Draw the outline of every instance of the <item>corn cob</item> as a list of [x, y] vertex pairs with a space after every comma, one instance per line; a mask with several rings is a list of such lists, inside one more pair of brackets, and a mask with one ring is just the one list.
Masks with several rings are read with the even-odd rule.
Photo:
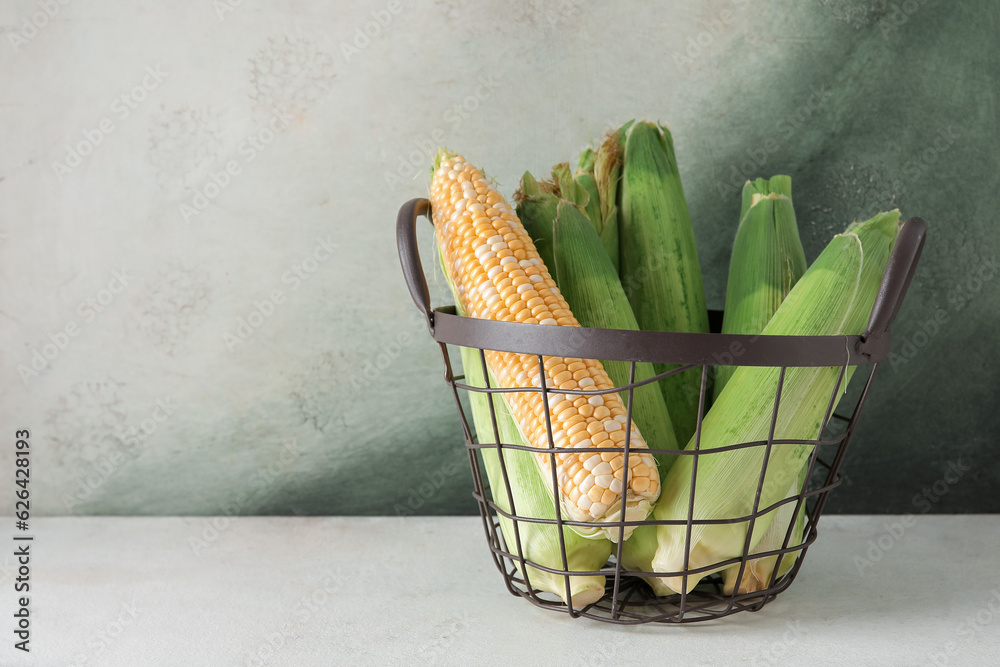
[[[580, 156], [580, 168], [575, 176], [571, 175], [568, 163], [560, 163], [553, 167], [550, 180], [538, 181], [527, 171], [523, 174], [521, 186], [515, 196], [517, 214], [532, 238], [541, 257], [558, 283], [558, 275], [551, 252], [552, 224], [556, 217], [556, 207], [560, 199], [570, 201], [584, 208], [595, 227], [600, 231], [600, 196], [592, 170], [594, 153], [587, 148]], [[615, 234], [614, 262], [617, 266], [617, 234]], [[592, 171], [585, 171], [588, 165]]]
[[758, 178], [752, 181], [748, 180], [744, 185], [741, 195], [741, 204], [740, 221], [745, 216], [753, 204], [762, 196], [773, 194], [781, 195], [791, 200], [792, 196], [791, 189], [791, 178], [786, 175], [775, 175], [768, 179]]
[[[591, 204], [599, 202], [599, 196], [596, 190], [596, 181], [588, 177], [588, 173], [579, 171], [575, 176], [572, 172], [569, 163], [563, 162], [554, 166], [551, 175], [552, 179], [551, 186], [557, 195], [566, 200], [578, 205], [588, 211], [588, 218]], [[586, 157], [583, 161], [586, 165]]]
[[[631, 573], [656, 571], [652, 563], [658, 544], [657, 526], [637, 526], [630, 539], [622, 545], [622, 564], [624, 569]], [[655, 595], [662, 597], [671, 595], [676, 592], [667, 585], [665, 578], [645, 575], [642, 579], [652, 588]]]
[[[604, 595], [606, 577], [602, 575], [569, 575], [569, 598], [566, 593], [566, 577], [533, 566], [563, 571], [563, 565], [558, 526], [520, 521], [515, 532], [513, 520], [498, 513], [500, 527], [508, 552], [514, 556], [514, 563], [520, 573], [532, 587], [558, 595], [567, 603], [579, 609], [600, 599]], [[551, 482], [541, 478], [532, 454], [525, 450], [503, 449], [503, 467], [498, 449], [483, 446], [480, 450], [494, 502], [503, 511], [520, 517], [556, 520], [556, 515], [552, 499]], [[498, 434], [501, 443], [527, 447], [502, 398], [492, 395], [497, 427], [494, 435], [488, 395], [480, 392], [469, 392], [472, 416], [480, 444], [495, 442]], [[595, 572], [605, 565], [613, 549], [612, 543], [605, 539], [585, 538], [565, 527], [561, 533], [566, 552], [566, 571]], [[479, 350], [461, 348], [466, 383], [472, 386], [485, 387]], [[514, 501], [512, 505], [503, 481], [505, 469]], [[528, 565], [523, 572], [518, 559], [518, 546]], [[490, 386], [497, 387], [496, 378], [490, 377]]]
[[[775, 567], [778, 564], [778, 574], [773, 577], [775, 581], [790, 570], [800, 552], [794, 551], [780, 555], [780, 565], [778, 555], [765, 556], [748, 560], [737, 586], [737, 578], [741, 567], [739, 563], [731, 566], [723, 571], [724, 593], [729, 596], [735, 590], [740, 594], [753, 593], [770, 586]], [[797, 501], [791, 501], [774, 510], [774, 518], [758, 544], [749, 552], [752, 555], [781, 550], [786, 547], [794, 547], [802, 545], [806, 504], [801, 504], [796, 512]], [[790, 498], [797, 497], [805, 480], [807, 466], [803, 466], [798, 477], [793, 483], [785, 497]], [[786, 545], [785, 539], [793, 520], [793, 525]]]
[[[898, 231], [899, 211], [893, 211], [853, 225], [835, 237], [790, 292], [762, 333], [766, 335], [809, 335], [862, 334]], [[751, 514], [765, 450], [761, 445], [712, 455], [713, 448], [768, 439], [779, 375], [778, 368], [739, 367], [702, 423], [698, 471], [692, 512], [694, 520], [743, 518]], [[689, 555], [688, 571], [705, 567], [707, 571], [689, 575], [686, 589], [691, 590], [702, 576], [730, 565], [724, 561], [742, 556], [749, 526], [748, 521], [725, 524], [693, 524], [689, 554], [685, 550], [686, 525], [691, 494], [692, 456], [681, 456], [670, 471], [653, 518], [680, 522], [657, 527], [657, 550], [652, 562], [655, 571], [680, 573]], [[784, 375], [782, 398], [774, 428], [774, 439], [816, 439], [842, 369], [823, 367], [819, 368], [788, 368]], [[812, 451], [813, 445], [785, 444], [772, 446], [757, 508], [767, 508], [783, 498]], [[757, 518], [748, 546], [755, 547], [775, 517], [773, 511]], [[665, 576], [664, 584], [679, 592], [684, 588], [682, 576]], [[847, 369], [840, 391], [847, 385], [854, 368]], [[696, 443], [692, 441], [686, 449], [693, 450]]]
[[[552, 190], [550, 184], [539, 183], [527, 170], [522, 177], [521, 187], [515, 195], [517, 203], [516, 213], [533, 242], [538, 253], [544, 264], [551, 271], [555, 271], [555, 265], [552, 253], [552, 222], [556, 215], [556, 207], [560, 199]], [[558, 277], [553, 273], [553, 279]]]
[[[791, 178], [779, 175], [747, 182], [743, 189], [741, 213], [731, 258], [726, 297], [726, 309], [722, 333], [759, 335], [806, 268], [804, 252], [800, 241], [791, 200]], [[788, 503], [775, 510], [773, 522], [757, 546], [750, 550], [751, 555], [782, 548], [789, 525], [794, 519], [796, 527], [790, 539], [789, 547], [801, 543], [804, 512], [804, 504], [796, 518], [795, 503]], [[767, 586], [778, 560], [777, 555], [748, 560], [738, 585], [739, 593], [755, 592]], [[714, 392], [716, 399], [735, 370], [733, 366], [716, 367]], [[723, 571], [726, 593], [730, 594], [736, 587], [741, 565], [737, 563]], [[791, 553], [782, 557], [778, 577], [787, 572], [794, 563], [797, 554]], [[797, 496], [801, 488], [801, 482], [795, 481], [785, 497]], [[804, 466], [798, 480], [804, 479]]]
[[564, 199], [572, 201], [581, 205], [585, 205], [587, 197], [586, 190], [575, 181], [568, 162], [564, 162], [553, 166], [551, 174], [553, 182], [556, 188], [556, 192]]
[[593, 169], [594, 165], [595, 154], [592, 149], [588, 148], [581, 152], [578, 161], [578, 168], [574, 176], [575, 183], [587, 193], [586, 202], [574, 202], [584, 208], [587, 217], [594, 227], [599, 236], [602, 224], [600, 195]]
[[[639, 330], [617, 275], [591, 222], [581, 208], [569, 201], [561, 200], [558, 207], [558, 215], [554, 223], [553, 247], [561, 292], [582, 326], [598, 328]], [[644, 436], [647, 444], [659, 449], [678, 449], [668, 410], [655, 383], [633, 388], [633, 419]], [[630, 384], [631, 363], [623, 361], [610, 360], [601, 362], [616, 387]], [[635, 382], [646, 380], [655, 374], [651, 363], [636, 363]], [[661, 477], [666, 474], [675, 456], [654, 454]]]
[[[647, 122], [637, 122], [631, 125], [626, 138], [621, 189], [620, 227], [619, 232], [622, 282], [640, 327], [644, 330], [686, 332], [708, 332], [708, 318], [694, 234], [677, 167], [671, 135], [668, 130]], [[659, 383], [670, 412], [678, 443], [687, 443], [696, 427], [701, 379], [700, 369], [691, 369], [662, 379]], [[662, 373], [679, 367], [671, 364], [655, 364], [657, 372]]]
[[[791, 182], [788, 176], [775, 176], [769, 181], [760, 178], [753, 182], [747, 181], [743, 190], [743, 206], [731, 256], [722, 334], [759, 334], [788, 293], [806, 269], [806, 261], [799, 235], [791, 199]], [[718, 366], [715, 373], [714, 394], [716, 399], [734, 371], [735, 366]]]
[[556, 217], [556, 208], [560, 199], [565, 199], [586, 208], [590, 217], [589, 209], [594, 206], [599, 209], [599, 195], [595, 192], [591, 193], [591, 187], [596, 188], [596, 182], [585, 173], [580, 173], [575, 178], [570, 174], [568, 162], [553, 166], [550, 180], [537, 181], [531, 173], [526, 171], [522, 177], [521, 186], [515, 194], [516, 213], [532, 238], [541, 257], [555, 279], [558, 278], [551, 251], [552, 233], [552, 224]]
[[592, 218], [608, 254], [616, 271], [620, 271], [619, 206], [618, 206], [622, 161], [625, 137], [632, 121], [604, 137], [594, 156], [593, 171], [600, 202], [600, 220]]
[[[550, 418], [554, 447], [583, 451], [559, 453], [538, 452], [533, 456], [546, 478], [555, 464], [560, 507], [568, 519], [590, 525], [573, 527], [578, 533], [618, 539], [618, 529], [601, 524], [618, 520], [625, 495], [625, 521], [645, 519], [659, 493], [659, 475], [649, 453], [632, 452], [626, 472], [622, 454], [585, 451], [593, 447], [622, 447], [626, 439], [626, 412], [618, 393], [570, 394], [566, 391], [601, 392], [615, 387], [599, 361], [553, 356], [540, 359], [532, 355], [486, 351], [488, 367], [503, 387], [526, 389], [530, 391], [504, 393], [504, 398], [526, 442], [539, 449], [551, 449], [545, 414]], [[501, 196], [485, 179], [480, 171], [457, 156], [442, 150], [437, 157], [431, 185], [431, 201], [438, 246], [449, 278], [455, 287], [462, 310], [470, 317], [543, 325], [579, 326], [520, 221]], [[629, 431], [630, 445], [637, 450], [647, 446], [634, 423]], [[542, 387], [543, 374], [547, 396], [535, 389]]]

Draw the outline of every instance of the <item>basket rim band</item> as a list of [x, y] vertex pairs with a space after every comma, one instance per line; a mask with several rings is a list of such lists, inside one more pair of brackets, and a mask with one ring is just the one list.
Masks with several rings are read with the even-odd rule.
[[877, 363], [889, 357], [891, 337], [887, 334], [866, 342], [860, 335], [789, 336], [664, 332], [548, 326], [488, 320], [457, 316], [452, 305], [434, 309], [432, 336], [436, 342], [480, 349], [523, 354], [638, 362], [723, 366], [796, 367], [853, 366]]

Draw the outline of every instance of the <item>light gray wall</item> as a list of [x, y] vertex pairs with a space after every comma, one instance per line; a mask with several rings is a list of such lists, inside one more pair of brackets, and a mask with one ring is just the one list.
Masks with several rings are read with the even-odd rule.
[[[887, 3], [618, 2], [614, 3], [491, 2], [243, 2], [227, 12], [220, 2], [68, 3], [34, 32], [24, 24], [41, 10], [29, 0], [3, 4], [0, 73], [3, 150], [0, 154], [0, 280], [2, 295], [0, 414], [9, 445], [0, 447], [2, 469], [10, 471], [15, 428], [32, 430], [34, 510], [50, 514], [394, 513], [410, 499], [418, 512], [465, 512], [474, 509], [457, 418], [441, 376], [440, 355], [417, 319], [399, 273], [392, 225], [400, 203], [427, 193], [430, 147], [442, 142], [483, 167], [510, 196], [525, 168], [541, 174], [611, 127], [635, 116], [670, 122], [697, 232], [710, 306], [720, 308], [739, 195], [730, 180], [775, 173], [792, 174], [802, 236], [810, 259], [849, 221], [895, 205], [932, 223], [924, 263], [897, 326], [897, 345], [916, 340], [923, 320], [942, 309], [948, 321], [907, 359], [882, 373], [850, 457], [839, 507], [857, 511], [914, 511], [910, 498], [960, 456], [976, 464], [934, 510], [999, 510], [987, 489], [999, 476], [997, 403], [997, 283], [969, 284], [996, 257], [997, 9], [989, 2]], [[98, 145], [75, 166], [67, 165], [68, 151], [88, 140]], [[256, 329], [239, 330], [259, 305], [267, 314]], [[957, 137], [939, 152], [924, 153], [937, 135]], [[52, 357], [31, 374], [34, 352]], [[427, 225], [421, 237], [428, 260], [432, 241]], [[948, 296], [966, 286], [964, 307]], [[0, 509], [12, 510], [12, 493], [3, 493]], [[250, 135], [271, 142], [251, 149]]]

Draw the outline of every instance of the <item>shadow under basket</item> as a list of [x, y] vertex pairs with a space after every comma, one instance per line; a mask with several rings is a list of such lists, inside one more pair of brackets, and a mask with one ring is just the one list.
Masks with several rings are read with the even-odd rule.
[[[397, 222], [397, 243], [402, 268], [411, 295], [442, 352], [446, 382], [451, 386], [460, 415], [474, 484], [474, 492], [491, 555], [510, 592], [543, 608], [617, 624], [684, 623], [713, 619], [741, 611], [758, 611], [792, 583], [809, 548], [817, 537], [817, 525], [831, 490], [841, 484], [840, 468], [879, 363], [890, 355], [890, 329], [912, 278], [926, 237], [926, 222], [914, 217], [903, 224], [879, 288], [865, 333], [859, 336], [763, 336], [653, 332], [544, 326], [459, 317], [453, 306], [431, 309], [429, 293], [416, 242], [416, 226], [419, 215], [430, 216], [430, 201], [416, 198], [401, 207]], [[728, 566], [738, 566], [737, 582], [755, 558], [794, 558], [794, 565], [780, 576], [778, 564], [758, 591], [725, 593], [721, 574], [709, 574], [688, 592], [657, 597], [642, 577], [685, 574], [628, 571], [621, 565], [622, 541], [617, 542], [606, 565], [592, 572], [569, 571], [563, 531], [580, 524], [564, 517], [557, 501], [553, 520], [517, 514], [516, 497], [507, 512], [497, 503], [484, 470], [483, 451], [493, 450], [503, 462], [505, 452], [518, 449], [545, 453], [551, 457], [552, 479], [543, 481], [557, 499], [554, 460], [560, 449], [539, 450], [500, 441], [494, 402], [489, 400], [493, 432], [475, 435], [461, 394], [471, 392], [547, 391], [546, 387], [519, 389], [470, 386], [463, 375], [454, 373], [449, 349], [472, 348], [486, 371], [485, 349], [536, 356], [540, 367], [545, 356], [630, 361], [633, 380], [637, 361], [679, 364], [679, 369], [654, 377], [700, 368], [701, 380], [698, 414], [704, 415], [710, 392], [711, 368], [720, 364], [779, 368], [769, 437], [765, 440], [736, 444], [724, 449], [760, 448], [764, 451], [755, 502], [749, 515], [722, 520], [688, 518], [678, 521], [625, 521], [623, 511], [619, 520], [604, 525], [618, 528], [666, 523], [686, 527], [685, 553], [690, 551], [691, 528], [700, 524], [744, 523], [747, 535], [742, 555], [723, 562]], [[840, 368], [820, 431], [816, 440], [780, 440], [773, 436], [787, 368]], [[772, 447], [797, 444], [811, 447], [802, 491], [767, 507], [758, 507]], [[562, 567], [548, 567], [525, 558], [523, 543], [507, 544], [500, 526], [501, 518], [516, 527], [550, 523], [558, 532]], [[796, 517], [804, 506], [802, 540], [792, 540], [792, 521], [779, 548], [754, 553], [750, 547], [754, 521], [785, 503], [794, 503]], [[575, 607], [569, 597], [570, 577], [605, 575], [605, 593], [597, 602]], [[531, 585], [531, 568], [559, 576], [566, 582], [566, 600]], [[689, 451], [630, 448], [627, 439], [623, 452], [642, 452], [692, 456], [692, 478], [697, 475], [698, 459], [718, 450]], [[855, 390], [840, 399], [847, 367], [858, 367]], [[633, 389], [643, 383], [634, 383], [614, 388], [624, 399], [631, 424]], [[506, 499], [511, 497], [507, 468], [501, 464]], [[716, 568], [688, 569], [687, 573], [709, 572]], [[714, 311], [710, 319], [718, 325], [722, 314]], [[702, 432], [699, 418], [696, 443]]]

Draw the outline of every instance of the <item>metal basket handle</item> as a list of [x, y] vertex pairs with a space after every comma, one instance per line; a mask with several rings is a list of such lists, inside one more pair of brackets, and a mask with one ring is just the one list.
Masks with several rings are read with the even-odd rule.
[[877, 294], [865, 332], [861, 337], [864, 347], [875, 346], [880, 338], [887, 334], [897, 314], [912, 279], [926, 239], [927, 225], [923, 219], [915, 217], [909, 219], [903, 224], [891, 254]]
[[397, 246], [402, 269], [411, 297], [418, 308], [425, 316], [430, 332], [434, 332], [433, 313], [430, 306], [430, 297], [428, 287], [419, 254], [416, 236], [416, 220], [421, 215], [430, 216], [431, 209], [430, 200], [422, 198], [414, 198], [404, 204], [399, 211], [396, 224]]

